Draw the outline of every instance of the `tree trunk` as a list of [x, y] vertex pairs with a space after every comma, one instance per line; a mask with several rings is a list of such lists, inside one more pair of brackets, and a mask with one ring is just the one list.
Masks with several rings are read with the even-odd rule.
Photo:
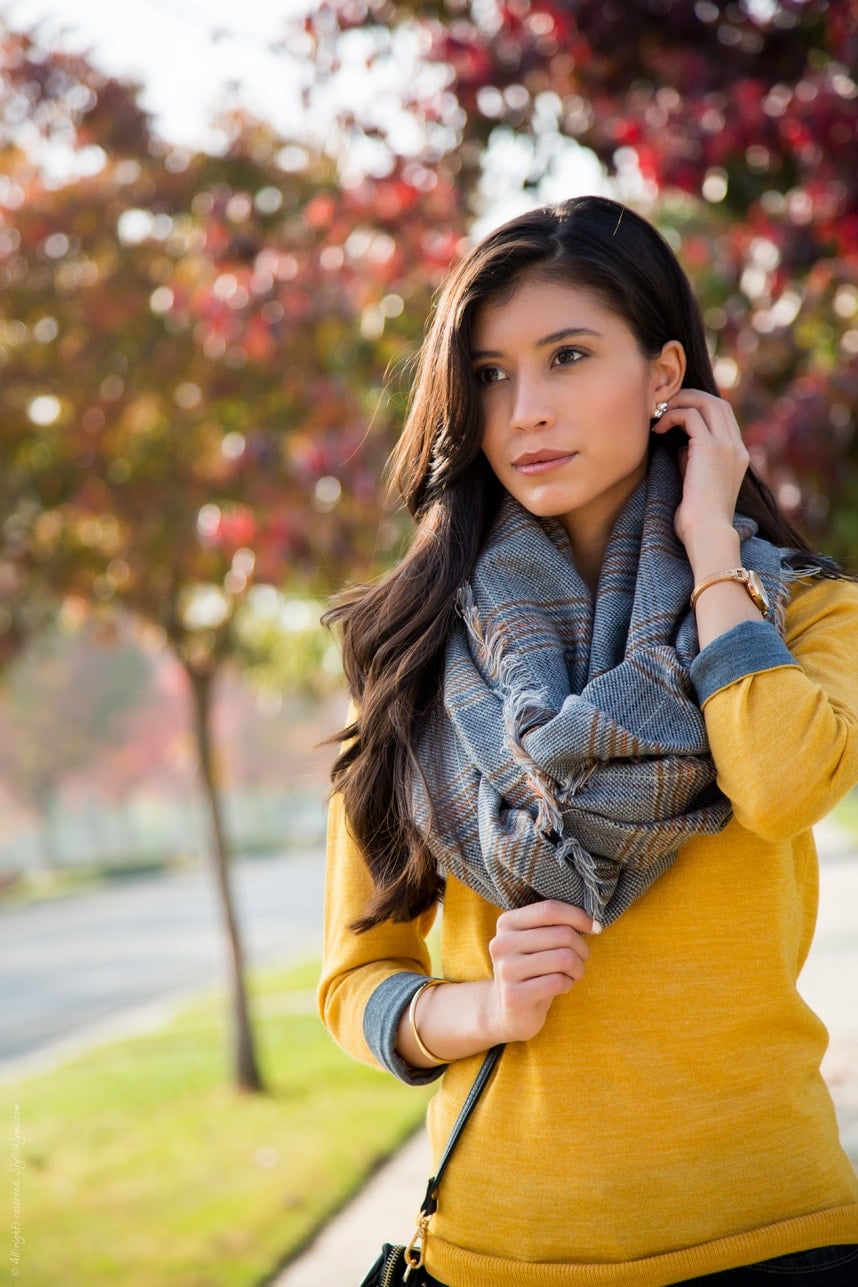
[[193, 698], [195, 734], [197, 743], [200, 771], [210, 824], [212, 854], [228, 942], [232, 975], [233, 1027], [236, 1084], [240, 1090], [260, 1092], [263, 1086], [257, 1063], [250, 1020], [244, 973], [244, 956], [231, 888], [229, 851], [223, 821], [218, 783], [214, 765], [211, 730], [211, 711], [214, 673], [197, 673], [186, 666]]
[[60, 866], [59, 848], [57, 843], [58, 831], [57, 821], [58, 807], [58, 792], [54, 782], [42, 782], [34, 789], [33, 796], [35, 801], [38, 821], [37, 841], [39, 869], [46, 873], [58, 870]]

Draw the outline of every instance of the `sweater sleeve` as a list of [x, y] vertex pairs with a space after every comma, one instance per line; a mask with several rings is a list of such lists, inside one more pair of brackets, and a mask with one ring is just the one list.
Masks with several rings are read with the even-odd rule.
[[701, 704], [720, 787], [732, 804], [736, 820], [748, 830], [769, 841], [788, 840], [821, 820], [858, 781], [858, 584], [843, 581], [823, 581], [797, 585], [788, 608], [784, 640], [768, 622], [746, 622], [718, 637], [700, 653], [691, 670]]
[[332, 800], [329, 813], [325, 901], [323, 969], [319, 989], [320, 1017], [337, 1042], [354, 1058], [389, 1071], [408, 1084], [419, 1085], [434, 1081], [445, 1068], [413, 1069], [396, 1053], [395, 1044], [399, 1019], [415, 992], [430, 976], [431, 962], [426, 937], [437, 914], [434, 908], [411, 922], [388, 921], [357, 935], [349, 926], [362, 914], [372, 890], [372, 881], [363, 854], [349, 831], [342, 799], [338, 794]]

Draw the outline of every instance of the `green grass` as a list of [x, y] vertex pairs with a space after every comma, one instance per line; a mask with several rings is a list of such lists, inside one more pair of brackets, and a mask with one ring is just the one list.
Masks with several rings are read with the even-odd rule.
[[400, 1086], [389, 1077], [354, 1063], [336, 1048], [316, 1017], [313, 997], [317, 968], [310, 965], [256, 979], [253, 991], [260, 1058], [270, 1091], [264, 1096], [240, 1095], [231, 1089], [224, 1001], [214, 999], [191, 1007], [164, 1029], [97, 1049], [46, 1074], [0, 1086], [0, 1112], [12, 1157], [23, 1166], [17, 1178], [4, 1165], [8, 1200], [15, 1177], [19, 1187], [20, 1279], [30, 1287], [54, 1287], [60, 1281], [94, 1287], [120, 1282], [126, 1287], [243, 1287], [264, 1283], [359, 1186], [364, 1176], [412, 1130], [423, 1115], [428, 1093]]

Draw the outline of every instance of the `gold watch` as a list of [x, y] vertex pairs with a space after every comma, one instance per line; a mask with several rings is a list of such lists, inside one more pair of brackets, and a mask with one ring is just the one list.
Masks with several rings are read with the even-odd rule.
[[754, 571], [741, 567], [715, 574], [705, 578], [694, 586], [690, 600], [690, 607], [694, 608], [699, 597], [706, 589], [718, 583], [726, 581], [733, 581], [743, 585], [755, 606], [764, 617], [768, 616], [770, 605], [770, 601], [759, 575]]

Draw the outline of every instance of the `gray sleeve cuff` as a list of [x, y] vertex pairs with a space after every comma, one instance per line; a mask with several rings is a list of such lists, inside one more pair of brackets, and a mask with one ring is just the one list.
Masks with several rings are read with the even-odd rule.
[[742, 622], [715, 639], [701, 651], [691, 666], [691, 678], [701, 705], [715, 693], [750, 674], [781, 667], [798, 665], [774, 625], [762, 620]]
[[363, 1030], [367, 1044], [382, 1066], [403, 1082], [416, 1086], [430, 1083], [440, 1077], [447, 1065], [424, 1069], [411, 1068], [396, 1051], [396, 1035], [401, 1015], [418, 989], [427, 982], [427, 975], [402, 971], [390, 976], [374, 990], [364, 1011]]

